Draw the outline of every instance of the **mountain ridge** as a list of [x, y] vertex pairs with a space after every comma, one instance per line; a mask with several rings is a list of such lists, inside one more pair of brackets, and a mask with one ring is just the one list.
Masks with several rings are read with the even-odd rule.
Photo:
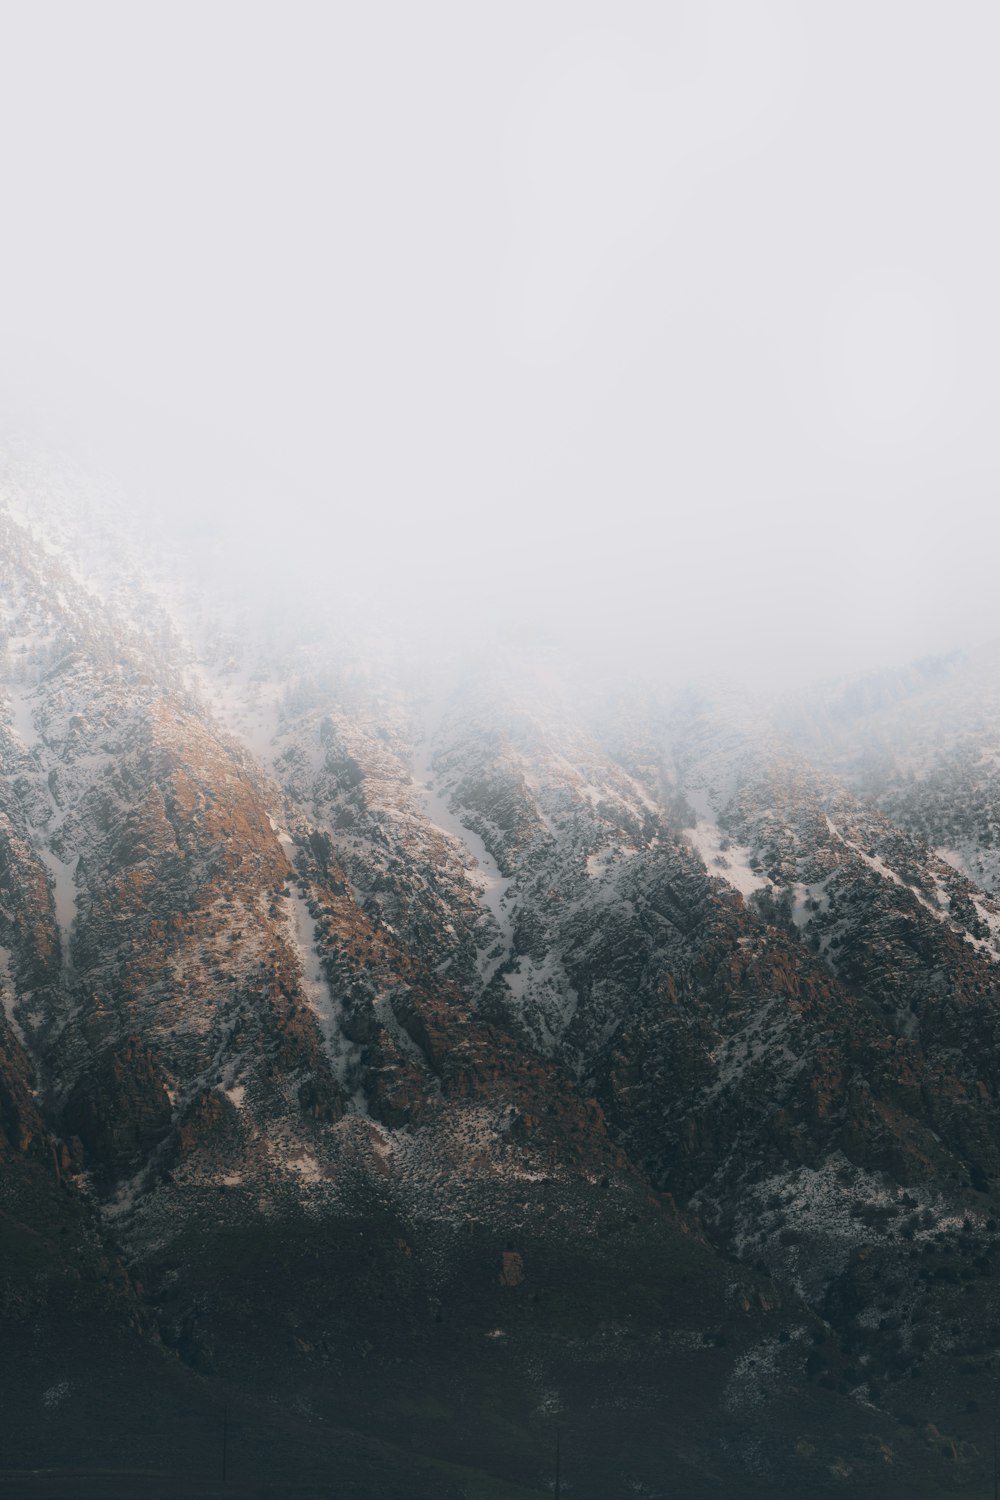
[[[441, 662], [419, 679], [384, 654], [377, 669], [305, 625], [282, 641], [166, 600], [125, 546], [100, 545], [108, 576], [104, 603], [28, 527], [0, 511], [4, 648], [0, 900], [8, 1150], [34, 1181], [48, 1155], [55, 1189], [112, 1249], [119, 1323], [147, 1359], [271, 1403], [306, 1402], [319, 1429], [346, 1400], [361, 1431], [355, 1457], [404, 1410], [420, 1458], [475, 1459], [463, 1434], [496, 1384], [509, 1433], [486, 1443], [496, 1483], [541, 1484], [540, 1451], [555, 1412], [589, 1433], [581, 1493], [602, 1492], [628, 1453], [637, 1494], [743, 1485], [746, 1495], [870, 1485], [901, 1495], [972, 1480], [987, 1449], [971, 1390], [1000, 1371], [1000, 1306], [990, 1278], [998, 1249], [997, 1016], [1000, 910], [974, 860], [992, 847], [967, 816], [968, 857], [946, 859], [940, 804], [907, 778], [915, 721], [977, 696], [978, 756], [944, 747], [951, 806], [988, 804], [995, 715], [983, 699], [987, 658], [904, 674], [904, 691], [860, 692], [862, 735], [818, 736], [818, 714], [723, 694], [574, 695], [508, 658], [448, 682]], [[424, 1383], [449, 1419], [414, 1417], [413, 1390]], [[685, 1412], [688, 1440], [653, 1419], [668, 1398]], [[52, 1187], [24, 1190], [42, 1219]], [[48, 1409], [41, 1405], [24, 1430], [36, 1442]], [[381, 1415], [372, 1400], [380, 1380], [393, 1392]], [[882, 754], [875, 780], [868, 727]], [[625, 1393], [609, 1406], [610, 1371]]]

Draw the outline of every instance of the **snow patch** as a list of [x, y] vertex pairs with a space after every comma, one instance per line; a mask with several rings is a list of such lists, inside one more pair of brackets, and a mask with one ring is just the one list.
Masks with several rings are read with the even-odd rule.
[[36, 727], [30, 695], [13, 686], [8, 686], [6, 690], [12, 727], [15, 733], [31, 753], [43, 744], [42, 737]]
[[536, 962], [526, 955], [519, 957], [517, 971], [504, 975], [505, 984], [512, 1000], [520, 1012], [525, 1023], [533, 1030], [544, 1029], [549, 1045], [557, 1042], [575, 1015], [579, 1004], [577, 993], [569, 984], [557, 953], [550, 951], [541, 962]]
[[487, 984], [510, 953], [513, 942], [513, 922], [507, 906], [507, 898], [511, 880], [503, 876], [481, 837], [473, 830], [465, 825], [447, 801], [444, 789], [438, 786], [432, 769], [430, 739], [424, 739], [414, 759], [413, 774], [415, 790], [425, 818], [430, 824], [461, 847], [466, 878], [476, 891], [483, 906], [489, 913], [501, 936], [503, 951], [498, 959], [491, 951], [480, 956], [480, 973]]
[[308, 1152], [303, 1151], [299, 1154], [285, 1158], [284, 1165], [299, 1176], [305, 1183], [318, 1183], [325, 1180], [325, 1176], [316, 1158]]
[[[304, 999], [317, 1020], [338, 1082], [346, 1088], [357, 1061], [357, 1049], [348, 1042], [342, 1030], [343, 1007], [333, 993], [323, 967], [316, 940], [316, 924], [310, 912], [307, 899], [293, 882], [286, 887], [283, 900], [286, 930], [291, 945], [299, 961]], [[286, 832], [279, 835], [283, 846], [292, 844]]]
[[709, 874], [723, 879], [746, 898], [758, 890], [768, 887], [770, 883], [751, 868], [749, 848], [731, 842], [715, 822], [700, 818], [694, 828], [684, 829], [684, 835], [703, 861]]
[[7, 1019], [19, 1041], [24, 1045], [26, 1039], [22, 1028], [15, 1014], [16, 992], [13, 980], [11, 960], [12, 956], [9, 949], [0, 946], [0, 1003]]
[[803, 929], [820, 913], [826, 911], [829, 905], [829, 894], [828, 890], [829, 876], [825, 876], [822, 880], [807, 884], [797, 881], [792, 888], [793, 901], [792, 920], [797, 928]]
[[76, 871], [79, 860], [78, 856], [69, 862], [62, 861], [52, 850], [39, 846], [38, 853], [52, 879], [54, 898], [54, 913], [60, 936], [64, 969], [69, 967], [71, 930], [77, 916], [78, 893], [75, 880]]

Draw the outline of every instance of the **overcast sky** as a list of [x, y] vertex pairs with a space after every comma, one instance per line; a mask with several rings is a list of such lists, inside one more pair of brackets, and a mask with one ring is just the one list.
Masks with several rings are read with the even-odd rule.
[[247, 576], [284, 586], [323, 575], [355, 611], [450, 622], [466, 636], [507, 621], [577, 636], [587, 649], [776, 681], [882, 664], [1000, 633], [996, 596], [1000, 398], [999, 10], [994, 3], [851, 0], [613, 3], [499, 0], [301, 3], [0, 0], [0, 429], [81, 453], [125, 479], [140, 506], [176, 508], [177, 528], [232, 530]]

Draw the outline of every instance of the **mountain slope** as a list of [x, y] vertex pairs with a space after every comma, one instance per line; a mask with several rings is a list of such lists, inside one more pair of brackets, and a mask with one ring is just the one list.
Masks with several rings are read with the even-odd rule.
[[[944, 1493], [945, 1475], [974, 1479], [988, 1438], [982, 1414], [1000, 1354], [1000, 1313], [991, 1275], [997, 1252], [997, 906], [970, 859], [947, 859], [860, 769], [867, 703], [825, 755], [784, 705], [748, 704], [738, 695], [606, 697], [538, 664], [496, 654], [467, 671], [358, 652], [308, 621], [260, 631], [169, 586], [110, 533], [86, 582], [65, 549], [68, 522], [41, 532], [19, 503], [0, 515], [2, 662], [0, 857], [5, 1142], [21, 1235], [85, 1243], [147, 1391], [171, 1387], [169, 1402], [262, 1403], [271, 1423], [303, 1422], [308, 1467], [337, 1430], [356, 1494], [410, 1493], [394, 1444], [401, 1430], [416, 1456], [413, 1494], [542, 1492], [557, 1420], [566, 1430], [577, 1492], [792, 1493], [873, 1486], [882, 1494]], [[106, 1318], [100, 1298], [67, 1315], [54, 1290], [23, 1452], [43, 1433], [61, 1320]], [[82, 1451], [98, 1453], [77, 1375], [62, 1414]], [[122, 1391], [95, 1351], [93, 1388]], [[985, 765], [993, 719], [972, 725]], [[13, 1276], [12, 1318], [34, 1303]], [[63, 1275], [55, 1254], [35, 1286]]]

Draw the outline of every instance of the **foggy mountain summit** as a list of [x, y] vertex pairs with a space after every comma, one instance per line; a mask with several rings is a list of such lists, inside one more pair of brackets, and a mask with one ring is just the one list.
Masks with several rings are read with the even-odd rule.
[[997, 1310], [998, 1053], [1000, 695], [991, 648], [788, 694], [605, 681], [511, 646], [451, 662], [323, 628], [310, 608], [252, 614], [126, 526], [23, 478], [0, 510], [3, 801], [0, 805], [0, 1115], [5, 1168], [4, 1331], [20, 1372], [2, 1391], [16, 1437], [9, 1467], [99, 1468], [112, 1448], [181, 1488], [210, 1460], [214, 1428], [191, 1413], [228, 1402], [248, 1444], [241, 1484], [292, 1470], [303, 1494], [322, 1483], [333, 1445], [357, 1495], [456, 1494], [469, 1483], [542, 1494], [556, 1415], [578, 1493], [605, 1493], [613, 1483], [765, 1496], [850, 1482], [905, 1496], [975, 1479], [988, 1448]]
[[335, 596], [353, 631], [383, 616], [441, 646], [460, 632], [478, 643], [497, 619], [613, 666], [702, 677], [718, 671], [767, 689], [896, 665], [995, 636], [992, 561], [998, 539], [996, 440], [1000, 219], [989, 193], [999, 112], [992, 67], [1000, 25], [991, 5], [967, 0], [958, 16], [924, 0], [836, 8], [734, 3], [465, 7], [443, 0], [379, 10], [300, 3], [294, 25], [264, 0], [138, 7], [93, 0], [85, 17], [63, 0], [3, 8], [2, 193], [0, 435], [123, 477], [128, 506], [161, 518], [161, 544], [217, 554], [256, 602]]
[[0, 2], [0, 1490], [24, 1497], [453, 1500], [864, 1496], [958, 1500], [995, 1486], [999, 1346], [1000, 652], [995, 597], [1000, 220], [995, 201], [1000, 15], [980, 0], [799, 7], [780, 1], [401, 5]]

